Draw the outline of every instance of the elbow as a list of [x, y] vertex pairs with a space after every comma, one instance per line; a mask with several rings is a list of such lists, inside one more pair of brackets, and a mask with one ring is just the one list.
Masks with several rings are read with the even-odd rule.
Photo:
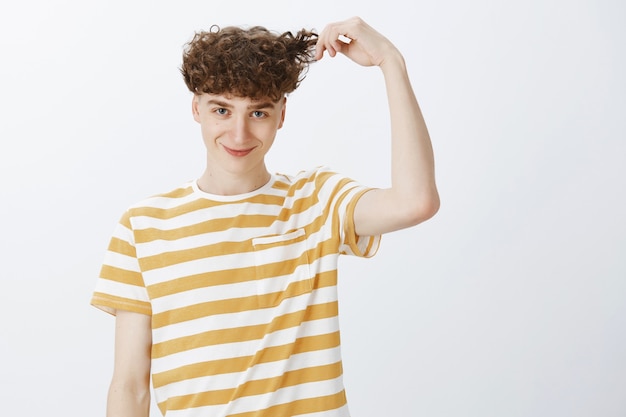
[[440, 199], [438, 193], [435, 192], [434, 196], [431, 197], [428, 203], [428, 206], [424, 208], [423, 213], [425, 216], [424, 220], [428, 220], [436, 215], [440, 208]]
[[408, 228], [409, 227], [417, 225], [435, 216], [435, 214], [439, 211], [440, 205], [440, 199], [437, 191], [434, 190], [428, 193], [416, 195], [414, 199], [410, 202], [408, 202], [404, 212], [404, 220]]
[[133, 415], [141, 411], [140, 415], [148, 415], [149, 408], [151, 399], [150, 394], [149, 381], [144, 378], [126, 378], [114, 375], [110, 384], [108, 394], [107, 405], [108, 415], [117, 415], [116, 410], [127, 409], [135, 410]]

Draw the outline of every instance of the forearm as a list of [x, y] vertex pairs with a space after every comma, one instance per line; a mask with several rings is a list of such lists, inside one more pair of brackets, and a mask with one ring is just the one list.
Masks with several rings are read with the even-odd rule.
[[[376, 235], [413, 226], [433, 216], [439, 208], [439, 198], [435, 182], [433, 149], [424, 119], [410, 83], [403, 56], [391, 42], [359, 18], [357, 17], [340, 22], [329, 24], [320, 35], [316, 48], [316, 58], [321, 59], [325, 50], [332, 56], [339, 52], [344, 54], [356, 63], [366, 66], [379, 66], [383, 73], [387, 92], [391, 122], [391, 167], [391, 188], [370, 190], [359, 199], [354, 212], [355, 231], [360, 235]], [[339, 40], [340, 36], [346, 37], [348, 41]]]
[[107, 417], [149, 417], [150, 393], [148, 383], [134, 384], [126, 384], [122, 382], [118, 382], [114, 380], [111, 384], [109, 389], [107, 403]]
[[391, 174], [392, 186], [390, 192], [393, 199], [397, 198], [403, 205], [419, 212], [420, 221], [433, 215], [439, 207], [439, 198], [435, 181], [434, 159], [432, 145], [426, 124], [411, 85], [404, 60], [399, 52], [394, 51], [380, 66], [384, 76], [387, 92], [390, 113], [392, 145], [391, 154]]

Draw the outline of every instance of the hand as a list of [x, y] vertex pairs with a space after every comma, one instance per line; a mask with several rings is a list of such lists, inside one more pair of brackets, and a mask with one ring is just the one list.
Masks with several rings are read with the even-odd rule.
[[319, 35], [316, 47], [316, 60], [321, 60], [326, 50], [331, 57], [335, 57], [338, 52], [343, 54], [353, 61], [363, 66], [382, 66], [386, 59], [394, 55], [399, 55], [399, 51], [395, 47], [390, 41], [370, 26], [359, 17], [354, 17], [344, 21], [328, 24]]

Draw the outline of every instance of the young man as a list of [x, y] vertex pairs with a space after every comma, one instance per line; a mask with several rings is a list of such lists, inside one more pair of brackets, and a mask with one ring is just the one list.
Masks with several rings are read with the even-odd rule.
[[[130, 207], [114, 232], [91, 304], [116, 315], [114, 371], [108, 398], [108, 417], [148, 416], [151, 378], [157, 405], [166, 416], [349, 416], [343, 384], [337, 311], [337, 261], [340, 254], [371, 256], [377, 251], [380, 234], [416, 225], [434, 215], [439, 207], [430, 139], [406, 71], [404, 59], [392, 43], [360, 19], [354, 18], [328, 25], [319, 35], [306, 31], [278, 35], [259, 27], [244, 29], [230, 27], [197, 34], [185, 50], [182, 71], [187, 86], [193, 92], [192, 117], [200, 124], [207, 155], [206, 170], [199, 179]], [[321, 167], [292, 176], [270, 174], [263, 160], [285, 118], [286, 95], [296, 89], [309, 63], [321, 60], [325, 51], [333, 58], [339, 52], [362, 66], [378, 66], [384, 75], [391, 117], [392, 185], [387, 189], [371, 189]]]

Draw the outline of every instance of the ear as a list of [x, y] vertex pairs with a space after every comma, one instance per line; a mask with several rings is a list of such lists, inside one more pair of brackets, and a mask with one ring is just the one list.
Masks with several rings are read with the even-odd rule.
[[282, 128], [285, 119], [286, 109], [287, 97], [284, 97], [283, 100], [281, 113], [280, 120], [278, 127], [278, 129]]
[[193, 117], [196, 122], [200, 123], [199, 106], [199, 96], [196, 94], [194, 94], [192, 100], [192, 113]]

